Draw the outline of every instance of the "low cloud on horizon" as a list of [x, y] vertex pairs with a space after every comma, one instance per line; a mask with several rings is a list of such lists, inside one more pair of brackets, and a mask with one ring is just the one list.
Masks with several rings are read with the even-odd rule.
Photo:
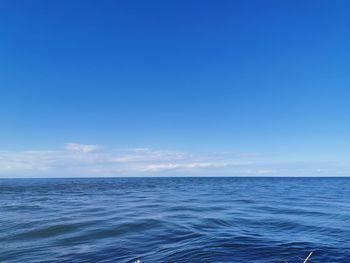
[[255, 153], [218, 152], [202, 153], [193, 153], [170, 150], [161, 150], [145, 148], [119, 149], [110, 149], [100, 145], [73, 143], [67, 143], [63, 148], [50, 150], [0, 151], [0, 177], [5, 178], [28, 177], [79, 177], [138, 176], [345, 176], [350, 175], [350, 169], [348, 165], [321, 161], [316, 162], [276, 161]]

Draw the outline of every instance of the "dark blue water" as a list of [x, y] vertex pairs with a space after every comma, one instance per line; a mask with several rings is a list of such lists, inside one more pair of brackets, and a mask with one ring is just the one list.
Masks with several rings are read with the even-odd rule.
[[302, 262], [301, 258], [305, 258], [310, 251], [315, 251], [310, 262], [350, 262], [350, 178], [169, 178], [115, 178], [113, 179], [34, 179], [0, 180], [0, 262], [134, 262], [138, 260], [145, 263], [164, 262]]

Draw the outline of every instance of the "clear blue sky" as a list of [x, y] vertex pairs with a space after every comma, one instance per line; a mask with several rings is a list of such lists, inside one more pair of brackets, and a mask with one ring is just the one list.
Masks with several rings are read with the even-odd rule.
[[24, 1], [0, 1], [0, 151], [14, 152], [32, 150], [47, 150], [56, 149], [67, 143], [96, 144], [115, 149], [143, 147], [191, 152], [245, 152], [262, 154], [284, 162], [292, 159], [300, 161], [333, 161], [345, 163], [350, 159], [350, 1], [188, 1]]

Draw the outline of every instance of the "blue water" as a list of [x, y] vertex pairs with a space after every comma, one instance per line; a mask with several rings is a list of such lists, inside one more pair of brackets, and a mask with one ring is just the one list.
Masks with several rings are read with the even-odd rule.
[[127, 178], [119, 178], [107, 179], [22, 179], [0, 180], [0, 262], [134, 262], [138, 260], [145, 263], [164, 262], [302, 262], [301, 258], [305, 258], [310, 251], [315, 251], [310, 262], [350, 262], [350, 178]]

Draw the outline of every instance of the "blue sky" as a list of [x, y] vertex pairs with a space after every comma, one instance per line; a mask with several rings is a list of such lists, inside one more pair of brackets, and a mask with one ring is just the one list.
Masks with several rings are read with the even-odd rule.
[[77, 1], [1, 1], [0, 9], [0, 177], [55, 176], [182, 175], [328, 175], [350, 175], [350, 30], [349, 1]]

